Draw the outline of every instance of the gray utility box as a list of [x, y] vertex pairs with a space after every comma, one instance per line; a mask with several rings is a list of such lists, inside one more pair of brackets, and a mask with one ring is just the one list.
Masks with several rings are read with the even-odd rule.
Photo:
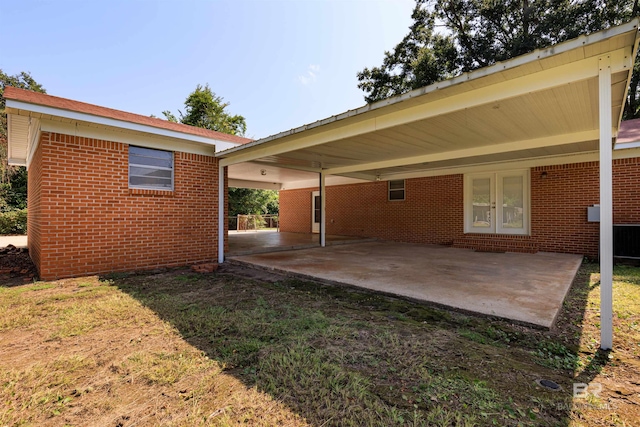
[[600, 222], [600, 206], [598, 205], [587, 206], [588, 222]]

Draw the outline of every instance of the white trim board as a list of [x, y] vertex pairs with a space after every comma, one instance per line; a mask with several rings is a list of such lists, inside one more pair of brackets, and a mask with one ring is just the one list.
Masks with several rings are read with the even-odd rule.
[[215, 146], [220, 151], [237, 147], [238, 144], [206, 137], [170, 130], [114, 119], [66, 110], [52, 107], [39, 105], [16, 100], [6, 99], [6, 108], [15, 109], [64, 118], [72, 120], [97, 124], [132, 131], [142, 132], [155, 135]]
[[65, 123], [48, 120], [42, 120], [40, 128], [41, 132], [51, 132], [115, 142], [117, 142], [149, 148], [211, 156], [215, 155], [215, 146], [202, 144], [183, 140], [177, 140], [173, 138], [165, 137], [159, 135], [155, 136], [136, 132], [118, 130], [104, 129], [78, 124]]

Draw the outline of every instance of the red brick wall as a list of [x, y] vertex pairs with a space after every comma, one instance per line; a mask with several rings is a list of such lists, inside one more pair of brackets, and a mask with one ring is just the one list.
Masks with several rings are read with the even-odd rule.
[[[422, 243], [451, 244], [454, 238], [463, 234], [463, 175], [449, 175], [406, 180], [405, 201], [388, 201], [387, 182], [378, 182], [327, 187], [326, 207], [327, 211], [327, 234], [333, 234], [378, 238], [387, 240]], [[303, 232], [311, 232], [311, 192], [316, 189], [286, 190], [280, 192], [280, 231]]]
[[29, 253], [36, 266], [39, 266], [41, 262], [41, 255], [42, 235], [41, 231], [42, 213], [41, 197], [42, 171], [42, 147], [40, 145], [33, 155], [28, 171], [28, 186], [27, 190], [28, 198], [27, 205], [28, 209], [27, 228]]
[[[406, 180], [406, 201], [387, 201], [387, 182], [381, 182], [327, 187], [327, 233], [379, 238], [387, 240], [422, 243], [448, 244], [485, 250], [500, 250], [530, 252], [545, 251], [584, 254], [595, 258], [598, 252], [599, 224], [587, 222], [587, 206], [598, 203], [599, 185], [598, 162], [584, 163], [531, 168], [531, 236], [464, 234], [463, 191], [463, 174]], [[614, 224], [640, 223], [640, 158], [614, 160]], [[281, 231], [310, 232], [311, 192], [314, 188], [280, 191]], [[542, 172], [547, 172], [546, 178], [541, 178]]]
[[[41, 168], [30, 166], [30, 225], [40, 229], [40, 242], [30, 240], [30, 247], [39, 247], [40, 256], [34, 256], [42, 279], [50, 279], [80, 275], [184, 265], [217, 260], [217, 214], [218, 174], [217, 161], [214, 157], [178, 152], [174, 154], [174, 191], [132, 190], [128, 189], [128, 144], [44, 132], [36, 158], [40, 155]], [[39, 209], [31, 214], [31, 204], [34, 200]]]
[[311, 233], [311, 211], [312, 189], [305, 189], [303, 190], [287, 190], [279, 192], [279, 208], [280, 230], [284, 232], [288, 232]]
[[[531, 233], [538, 243], [538, 249], [542, 251], [584, 254], [595, 257], [598, 253], [599, 223], [587, 223], [587, 206], [599, 203], [599, 173], [598, 162], [584, 163], [531, 168]], [[542, 172], [547, 172], [546, 178], [542, 178]]]

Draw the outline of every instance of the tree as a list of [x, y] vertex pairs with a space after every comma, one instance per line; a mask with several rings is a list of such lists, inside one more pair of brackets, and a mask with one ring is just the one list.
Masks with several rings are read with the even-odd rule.
[[185, 113], [179, 112], [179, 120], [174, 114], [169, 111], [163, 111], [162, 113], [168, 121], [181, 123], [229, 134], [242, 136], [246, 131], [246, 122], [244, 117], [239, 115], [231, 115], [224, 111], [230, 104], [224, 102], [223, 98], [216, 95], [207, 84], [203, 87], [198, 84], [196, 88], [185, 100]]
[[[244, 117], [239, 115], [232, 116], [224, 111], [229, 104], [224, 102], [222, 97], [217, 96], [208, 85], [203, 86], [197, 85], [196, 89], [185, 99], [185, 113], [178, 111], [179, 117], [167, 110], [161, 112], [167, 121], [181, 123], [235, 135], [243, 135], [246, 130], [246, 122]], [[230, 188], [228, 193], [229, 209], [229, 216], [235, 216], [241, 214], [278, 214], [278, 191], [240, 188]]]
[[27, 173], [25, 167], [21, 167], [9, 166], [7, 162], [7, 149], [8, 145], [7, 128], [6, 100], [4, 98], [4, 90], [6, 86], [11, 86], [43, 93], [46, 93], [45, 89], [38, 83], [33, 78], [28, 72], [21, 72], [15, 75], [9, 75], [0, 69], [0, 211], [25, 208], [27, 199]]
[[[507, 0], [497, 1], [475, 0], [416, 0], [409, 34], [390, 52], [386, 52], [381, 66], [363, 70], [358, 73], [358, 87], [365, 92], [365, 100], [371, 103], [446, 79], [470, 71], [518, 56], [528, 52], [626, 22], [639, 13], [638, 0]], [[640, 113], [640, 62], [637, 58], [624, 115], [628, 118], [638, 117]]]
[[241, 188], [229, 188], [229, 216], [233, 217], [240, 214], [252, 214], [256, 215], [269, 214], [277, 215], [279, 210], [278, 201], [278, 192], [274, 190], [265, 190]]

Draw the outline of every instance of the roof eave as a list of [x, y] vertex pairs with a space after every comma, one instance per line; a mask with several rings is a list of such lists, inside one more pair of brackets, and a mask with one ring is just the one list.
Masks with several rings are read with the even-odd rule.
[[412, 91], [351, 110], [295, 128], [245, 144], [218, 152], [215, 156], [223, 158], [241, 150], [246, 150], [269, 142], [316, 128], [325, 125], [387, 107], [449, 87], [457, 85], [521, 66], [541, 59], [557, 55], [584, 46], [597, 43], [623, 34], [638, 28], [640, 22], [640, 18], [636, 18], [625, 24], [587, 35], [542, 49], [539, 49], [512, 59], [470, 72], [464, 73], [459, 76], [429, 85]]
[[63, 118], [76, 121], [85, 122], [155, 135], [179, 139], [211, 146], [215, 146], [216, 152], [234, 148], [237, 144], [231, 142], [165, 129], [126, 121], [94, 115], [47, 106], [11, 99], [6, 99], [6, 103], [7, 113], [19, 114], [23, 111]]

